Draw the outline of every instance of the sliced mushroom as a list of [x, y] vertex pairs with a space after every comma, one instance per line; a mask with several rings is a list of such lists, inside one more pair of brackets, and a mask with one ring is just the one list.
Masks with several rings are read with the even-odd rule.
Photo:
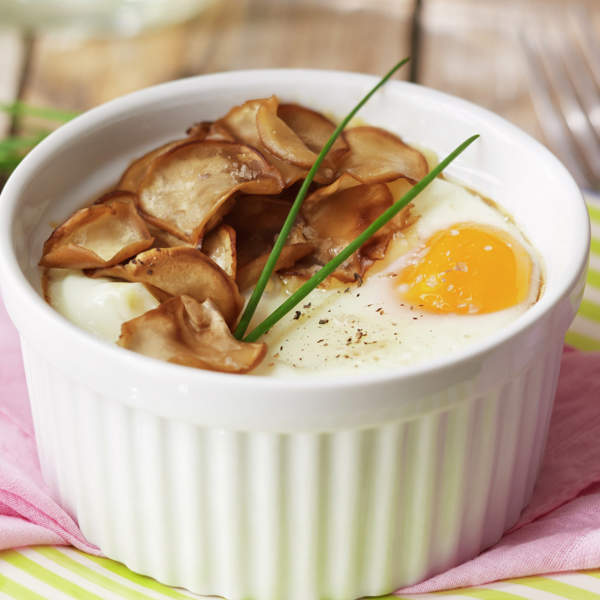
[[197, 246], [189, 242], [184, 241], [170, 233], [151, 223], [146, 223], [151, 234], [154, 238], [153, 248], [169, 248], [173, 247], [186, 246], [194, 248]]
[[401, 178], [405, 178], [414, 183], [426, 175], [428, 171], [428, 165], [426, 159], [420, 152], [404, 143], [400, 138], [385, 130], [375, 127], [366, 126], [348, 129], [345, 133], [345, 137], [350, 147], [350, 151], [345, 157], [340, 166], [339, 173], [346, 172], [354, 176], [364, 183], [375, 183], [388, 182]]
[[177, 147], [190, 140], [184, 139], [179, 139], [167, 143], [151, 151], [139, 158], [133, 161], [125, 171], [117, 184], [116, 189], [124, 191], [138, 192], [141, 183], [153, 162], [156, 158], [172, 149]]
[[225, 218], [225, 222], [233, 228], [236, 232], [237, 261], [238, 269], [244, 266], [256, 258], [270, 251], [290, 209], [290, 203], [277, 197], [250, 195], [239, 194], [235, 206]]
[[[306, 146], [316, 154], [320, 152], [335, 130], [336, 125], [322, 114], [297, 104], [280, 104], [277, 110], [277, 116], [286, 123], [303, 142]], [[349, 146], [345, 138], [343, 131], [336, 140], [324, 160], [324, 164], [335, 168], [349, 151]]]
[[118, 344], [123, 347], [151, 357], [186, 366], [230, 373], [246, 373], [256, 367], [265, 356], [267, 346], [263, 343], [248, 343], [236, 340], [215, 306], [208, 300], [201, 303], [186, 294], [169, 300], [142, 315], [123, 324]]
[[132, 162], [123, 174], [116, 187], [119, 190], [138, 192], [140, 184], [151, 167], [154, 160], [168, 151], [192, 140], [199, 141], [205, 139], [211, 130], [212, 122], [201, 122], [192, 125], [186, 132], [189, 137], [171, 141], [158, 147]]
[[112, 199], [77, 211], [53, 232], [44, 245], [43, 254], [40, 265], [47, 267], [78, 268], [77, 269], [107, 267], [123, 261], [150, 247], [154, 241], [146, 225], [127, 195], [123, 202], [119, 195], [115, 195]]
[[136, 193], [124, 190], [112, 190], [103, 194], [94, 201], [94, 205], [105, 204], [109, 202], [114, 200], [118, 200], [122, 202], [129, 203], [135, 206], [137, 203], [137, 195]]
[[193, 124], [186, 130], [186, 134], [191, 138], [195, 138], [199, 140], [206, 139], [214, 123], [210, 121], [202, 121]]
[[278, 103], [277, 97], [273, 96], [260, 103], [256, 115], [256, 125], [260, 140], [270, 153], [280, 159], [297, 166], [310, 168], [316, 160], [318, 155], [307, 147], [299, 136], [277, 115]]
[[186, 143], [157, 158], [141, 184], [139, 196], [139, 205], [147, 220], [178, 237], [194, 244], [198, 243], [205, 231], [214, 225], [231, 206], [227, 201], [237, 190], [253, 193], [276, 194], [284, 187], [279, 172], [267, 163], [257, 151], [245, 145], [234, 143], [211, 141]]
[[201, 302], [207, 299], [213, 300], [228, 324], [234, 324], [243, 304], [236, 282], [200, 250], [187, 247], [175, 247], [173, 248], [155, 248], [142, 253], [124, 265], [119, 265], [105, 269], [100, 269], [91, 274], [94, 277], [107, 276], [150, 285], [172, 296], [189, 295]]
[[228, 275], [234, 279], [236, 278], [237, 263], [236, 248], [236, 233], [234, 229], [227, 225], [221, 225], [212, 231], [203, 239], [202, 250], [205, 254], [225, 271]]
[[[268, 162], [280, 172], [286, 188], [305, 178], [308, 168], [295, 165], [272, 154], [262, 142], [257, 128], [257, 114], [262, 104], [270, 99], [254, 99], [233, 108], [222, 118], [215, 122], [215, 126], [222, 126], [240, 141], [256, 148], [265, 158]], [[320, 169], [315, 178], [316, 183], [329, 183], [334, 176], [333, 170]]]
[[[275, 272], [293, 267], [296, 262], [310, 254], [315, 248], [314, 244], [306, 243], [295, 243], [283, 247], [274, 269]], [[240, 269], [238, 273], [237, 279], [238, 287], [242, 292], [254, 285], [258, 280], [268, 259], [270, 253], [266, 253], [250, 262]]]
[[[313, 256], [318, 264], [324, 264], [335, 256], [394, 202], [389, 189], [385, 184], [362, 184], [356, 179], [346, 174], [329, 186], [319, 189], [308, 198], [302, 209], [303, 222], [297, 225], [291, 238], [295, 242], [303, 240], [315, 245], [316, 249]], [[334, 276], [343, 281], [353, 281], [362, 276], [373, 261], [383, 256], [393, 233], [402, 226], [403, 220], [397, 217], [381, 229], [334, 272]]]
[[348, 173], [344, 173], [332, 183], [327, 186], [320, 187], [312, 193], [307, 196], [304, 201], [302, 207], [302, 214], [310, 214], [320, 202], [334, 195], [347, 189], [355, 187], [362, 184], [361, 180], [355, 176]]

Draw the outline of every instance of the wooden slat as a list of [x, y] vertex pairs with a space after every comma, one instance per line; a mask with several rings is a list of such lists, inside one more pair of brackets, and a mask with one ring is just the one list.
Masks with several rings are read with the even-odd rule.
[[[0, 103], [9, 103], [14, 101], [18, 95], [21, 78], [24, 59], [24, 45], [21, 37], [16, 31], [8, 29], [0, 29]], [[11, 125], [11, 118], [7, 115], [0, 112], [0, 139], [9, 133]]]
[[544, 14], [562, 22], [565, 7], [578, 3], [585, 7], [596, 21], [600, 18], [600, 3], [594, 0], [504, 0], [500, 3], [495, 0], [424, 0], [420, 81], [424, 84], [468, 99], [484, 106], [500, 114], [542, 141], [543, 135], [531, 100], [528, 73], [518, 36], [521, 31], [526, 35], [528, 30], [539, 25], [540, 15]]
[[399, 0], [394, 11], [388, 11], [390, 0], [375, 0], [372, 8], [368, 10], [352, 2], [341, 11], [338, 3], [270, 0], [218, 0], [192, 22], [129, 38], [106, 40], [78, 40], [54, 34], [38, 36], [33, 51], [32, 66], [24, 92], [24, 99], [31, 103], [81, 110], [136, 89], [167, 80], [189, 75], [235, 69], [279, 67], [304, 67], [346, 69], [383, 74], [398, 58], [408, 54], [411, 0]]
[[[409, 53], [411, 13], [415, 0], [216, 0], [193, 21], [132, 37], [98, 40], [83, 40], [56, 34], [38, 36], [34, 45], [30, 71], [24, 90], [24, 100], [35, 104], [82, 110], [128, 92], [160, 82], [185, 76], [235, 69], [281, 67], [329, 68], [382, 73], [397, 59]], [[423, 38], [420, 77], [422, 83], [477, 102], [508, 118], [537, 137], [542, 136], [530, 98], [528, 77], [514, 33], [542, 10], [558, 11], [571, 0], [450, 0], [423, 0]], [[576, 0], [583, 2], [596, 20], [600, 19], [600, 4], [595, 0]]]

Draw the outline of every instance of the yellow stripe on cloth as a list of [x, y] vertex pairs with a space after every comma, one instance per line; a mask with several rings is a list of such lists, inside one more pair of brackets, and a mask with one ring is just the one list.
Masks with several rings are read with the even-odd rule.
[[565, 583], [556, 579], [547, 577], [526, 577], [528, 578], [510, 579], [506, 581], [546, 592], [552, 593], [568, 600], [600, 600], [600, 593], [592, 592], [570, 584]]
[[57, 575], [31, 559], [23, 555], [16, 551], [8, 551], [0, 554], [0, 559], [23, 571], [31, 576], [63, 593], [79, 600], [103, 600], [101, 597], [66, 579]]
[[584, 298], [579, 309], [578, 314], [592, 321], [596, 322], [600, 322], [600, 305], [590, 300]]
[[5, 576], [0, 573], [0, 593], [7, 595], [16, 600], [46, 600], [45, 598], [29, 589]]
[[588, 210], [590, 217], [591, 221], [597, 224], [600, 224], [600, 208], [588, 202]]
[[135, 573], [122, 564], [107, 558], [90, 555], [78, 550], [74, 551], [90, 560], [110, 572], [143, 587], [163, 594], [165, 598], [172, 598], [178, 600], [189, 600], [190, 596], [179, 592], [149, 577]]
[[117, 594], [122, 598], [126, 600], [150, 600], [150, 596], [132, 589], [109, 578], [95, 571], [76, 561], [59, 550], [52, 547], [40, 547], [35, 550], [43, 556], [53, 561], [65, 569], [109, 591]]

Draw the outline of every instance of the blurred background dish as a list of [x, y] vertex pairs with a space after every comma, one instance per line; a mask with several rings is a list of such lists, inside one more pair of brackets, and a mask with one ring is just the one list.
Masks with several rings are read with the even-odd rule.
[[[465, 98], [496, 111], [553, 148], [585, 187], [598, 187], [597, 177], [580, 172], [581, 151], [552, 133], [574, 122], [599, 121], [598, 65], [600, 22], [600, 3], [592, 0], [143, 0], [0, 0], [0, 102], [10, 102], [18, 98], [30, 104], [80, 111], [136, 89], [185, 76], [237, 69], [280, 67], [326, 68], [382, 74], [400, 57], [412, 55], [412, 66], [400, 76]], [[580, 79], [587, 79], [587, 104], [579, 115], [556, 109], [550, 118], [543, 106], [549, 99], [540, 98], [540, 65], [532, 62], [532, 48], [537, 51], [534, 59], [546, 60], [546, 71], [564, 67], [555, 58], [570, 58], [574, 48], [580, 55]], [[0, 119], [0, 138], [8, 133], [25, 134], [53, 126], [35, 116]], [[555, 85], [549, 96], [558, 109], [562, 109]]]
[[210, 0], [21, 0], [4, 0], [0, 3], [4, 23], [23, 28], [33, 28], [39, 30], [55, 30], [77, 36], [88, 35], [134, 35], [145, 29], [184, 21], [198, 14]]

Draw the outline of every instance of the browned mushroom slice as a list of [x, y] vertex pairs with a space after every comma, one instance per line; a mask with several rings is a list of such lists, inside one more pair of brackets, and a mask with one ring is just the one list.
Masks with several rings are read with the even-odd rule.
[[214, 122], [208, 121], [202, 121], [193, 124], [186, 130], [186, 134], [190, 137], [200, 139], [198, 140], [205, 139], [209, 133]]
[[250, 195], [239, 194], [235, 206], [225, 218], [225, 222], [233, 228], [236, 232], [237, 261], [238, 269], [242, 267], [263, 254], [270, 252], [275, 239], [283, 224], [290, 209], [290, 203], [277, 197]]
[[199, 301], [212, 300], [228, 323], [233, 324], [238, 315], [243, 303], [235, 281], [200, 250], [188, 247], [176, 247], [172, 248], [157, 248], [141, 253], [124, 265], [119, 265], [106, 269], [100, 269], [92, 273], [94, 277], [108, 276], [123, 279], [128, 281], [145, 283], [173, 296], [188, 295]]
[[138, 214], [134, 205], [130, 202], [119, 200], [116, 195], [112, 200], [81, 209], [76, 212], [53, 232], [44, 245], [43, 254], [40, 265], [48, 267], [76, 268], [80, 269], [105, 267], [114, 265], [150, 247], [154, 241], [144, 221]]
[[257, 99], [255, 100], [250, 100], [239, 106], [233, 107], [225, 116], [218, 120], [215, 124], [230, 132], [237, 140], [254, 147], [263, 154], [268, 162], [280, 172], [286, 187], [305, 177], [307, 170], [288, 163], [272, 155], [261, 142], [256, 123], [256, 116], [259, 108], [264, 99]]
[[170, 151], [156, 159], [141, 185], [139, 197], [139, 205], [147, 220], [178, 237], [194, 244], [198, 243], [206, 229], [214, 225], [231, 206], [227, 201], [237, 190], [252, 193], [277, 194], [282, 188], [282, 181], [278, 171], [268, 164], [262, 156], [254, 149], [242, 144], [212, 141], [188, 142]]
[[[278, 259], [275, 266], [274, 272], [293, 267], [296, 262], [310, 254], [315, 248], [314, 244], [306, 243], [297, 243], [284, 246]], [[240, 269], [238, 273], [237, 279], [238, 287], [242, 292], [254, 285], [258, 280], [269, 257], [269, 252], [253, 260]]]
[[[347, 174], [329, 186], [319, 189], [309, 197], [302, 209], [302, 216], [305, 222], [296, 227], [292, 240], [299, 241], [300, 237], [316, 246], [314, 257], [319, 264], [324, 264], [336, 255], [383, 212], [392, 205], [393, 199], [389, 189], [385, 184], [362, 184]], [[382, 257], [394, 232], [399, 228], [402, 221], [397, 217], [378, 232], [333, 273], [335, 277], [344, 281], [352, 281], [363, 275], [367, 267], [376, 259]]]
[[358, 178], [364, 183], [376, 183], [392, 181], [404, 177], [414, 183], [426, 175], [428, 171], [428, 165], [426, 159], [420, 152], [404, 143], [400, 138], [385, 130], [374, 127], [357, 127], [346, 130], [345, 137], [350, 147], [350, 151], [341, 163], [339, 172], [347, 172]]
[[137, 194], [133, 192], [122, 190], [112, 190], [97, 198], [94, 202], [94, 204], [105, 204], [113, 200], [117, 200], [135, 205], [137, 204]]
[[344, 173], [332, 183], [327, 186], [319, 188], [307, 196], [302, 205], [302, 214], [309, 214], [320, 202], [331, 197], [333, 195], [348, 189], [362, 184], [361, 180], [354, 176], [348, 173]]
[[137, 192], [142, 181], [149, 169], [155, 159], [166, 152], [190, 140], [187, 139], [179, 139], [167, 143], [151, 151], [139, 158], [133, 161], [125, 171], [117, 184], [116, 189], [126, 191]]
[[239, 341], [233, 337], [226, 323], [209, 299], [201, 303], [191, 297], [185, 295], [173, 298], [138, 317], [123, 324], [118, 344], [123, 347], [147, 356], [186, 366], [230, 373], [245, 373], [256, 367], [265, 356], [267, 346], [263, 343], [248, 343]]
[[[297, 166], [279, 158], [271, 153], [261, 141], [257, 126], [257, 114], [260, 107], [267, 99], [254, 99], [233, 108], [222, 118], [215, 122], [215, 126], [222, 126], [240, 141], [254, 147], [261, 152], [267, 161], [280, 172], [286, 187], [290, 186], [304, 178], [308, 172], [308, 168]], [[329, 183], [335, 174], [320, 170], [314, 180], [318, 183]]]
[[148, 172], [154, 160], [170, 150], [191, 140], [198, 141], [205, 139], [211, 130], [212, 122], [201, 122], [192, 125], [186, 132], [189, 137], [168, 142], [154, 149], [132, 162], [123, 174], [116, 187], [117, 190], [137, 192], [143, 179]]
[[146, 223], [151, 234], [154, 238], [153, 248], [169, 248], [173, 247], [186, 246], [194, 248], [196, 247], [196, 245], [185, 241], [162, 229], [151, 223]]
[[[322, 114], [297, 104], [280, 104], [276, 114], [286, 123], [303, 142], [306, 146], [316, 154], [320, 152], [335, 130], [336, 125]], [[342, 158], [350, 151], [343, 132], [336, 140], [327, 155], [324, 162], [329, 166], [337, 167]]]
[[256, 115], [256, 125], [260, 140], [270, 153], [280, 159], [297, 166], [310, 168], [317, 158], [317, 154], [308, 148], [297, 134], [277, 115], [278, 103], [277, 97], [273, 96], [260, 103]]
[[206, 137], [207, 140], [220, 141], [225, 141], [234, 142], [238, 141], [234, 135], [224, 126], [220, 122], [215, 122], [211, 124], [211, 125]]
[[209, 121], [203, 121], [194, 124], [186, 130], [187, 135], [191, 138], [203, 139], [215, 141], [222, 141], [235, 142], [236, 138], [225, 128], [221, 125], [217, 123]]
[[227, 225], [221, 225], [207, 234], [202, 243], [202, 251], [206, 254], [230, 276], [234, 279], [236, 278], [237, 257], [236, 256], [236, 233], [234, 229]]

